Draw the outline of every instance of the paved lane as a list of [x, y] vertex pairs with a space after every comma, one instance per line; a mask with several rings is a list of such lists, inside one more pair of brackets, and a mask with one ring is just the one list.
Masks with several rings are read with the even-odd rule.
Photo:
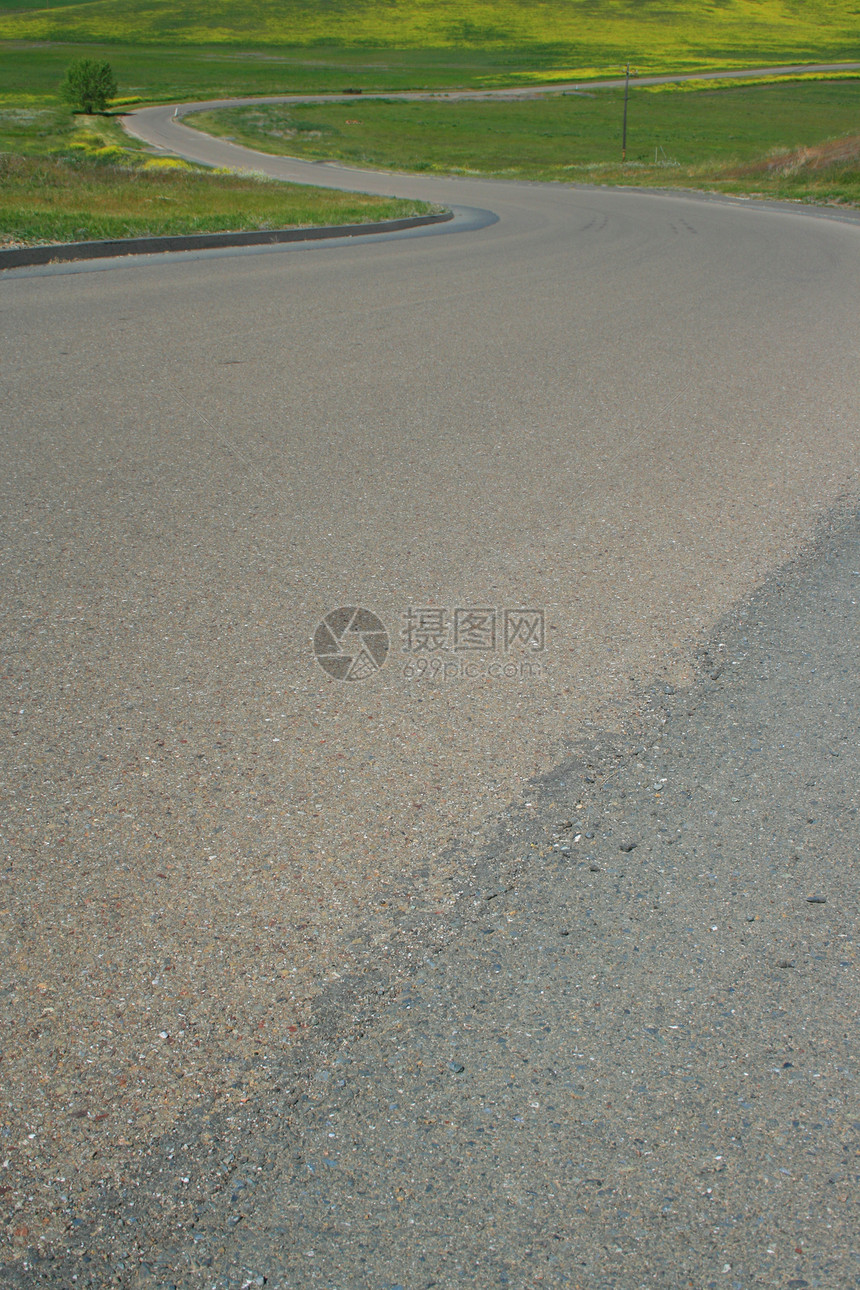
[[[3, 606], [6, 649], [4, 979], [9, 1041], [4, 1059], [9, 1170], [22, 1206], [10, 1239], [17, 1259], [42, 1245], [100, 1252], [109, 1238], [84, 1222], [97, 1187], [140, 1183], [164, 1134], [215, 1116], [220, 1143], [251, 1130], [247, 1116], [270, 1079], [362, 1012], [367, 993], [385, 989], [433, 946], [457, 937], [465, 875], [503, 812], [530, 801], [530, 785], [597, 729], [632, 738], [649, 684], [687, 685], [695, 646], [722, 616], [803, 544], [837, 500], [857, 497], [860, 337], [856, 224], [693, 197], [361, 174], [271, 159], [272, 172], [494, 210], [499, 222], [475, 232], [358, 244], [3, 274]], [[323, 616], [342, 605], [364, 605], [383, 619], [393, 646], [383, 669], [358, 682], [336, 682], [315, 661], [310, 643]], [[158, 1203], [175, 1232], [213, 1185], [198, 1158]], [[504, 611], [543, 610], [545, 649], [504, 645]], [[420, 622], [431, 650], [418, 655], [413, 610], [447, 610], [444, 623]], [[457, 642], [484, 648], [454, 651], [454, 610], [484, 611]], [[113, 1232], [115, 1261], [135, 1258], [131, 1226]], [[232, 157], [229, 144], [192, 137], [212, 157]], [[161, 119], [167, 147], [192, 133]], [[438, 658], [428, 682], [415, 659]]]

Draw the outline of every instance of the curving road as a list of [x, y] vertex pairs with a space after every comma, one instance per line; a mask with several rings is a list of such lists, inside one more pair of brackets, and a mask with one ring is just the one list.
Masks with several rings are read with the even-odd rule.
[[[430, 199], [499, 217], [472, 231], [12, 271], [2, 275], [4, 639], [8, 649], [4, 779], [12, 788], [6, 822], [9, 1022], [4, 1068], [10, 1165], [24, 1204], [4, 1276], [68, 1278], [70, 1263], [38, 1264], [38, 1243], [75, 1259], [108, 1250], [126, 1284], [169, 1284], [159, 1268], [214, 1188], [213, 1176], [247, 1158], [255, 1107], [276, 1085], [300, 1094], [302, 1066], [436, 946], [458, 943], [473, 864], [515, 817], [526, 870], [541, 846], [527, 837], [534, 786], [588, 740], [624, 745], [645, 728], [653, 686], [695, 693], [695, 652], [727, 614], [808, 543], [836, 506], [856, 505], [860, 462], [860, 231], [853, 217], [683, 195], [379, 174], [247, 154], [151, 109], [134, 114], [134, 131], [163, 147], [208, 164], [248, 165], [282, 178]], [[310, 642], [328, 611], [358, 604], [375, 612], [390, 633], [385, 666], [354, 682], [335, 681], [315, 660]], [[148, 1281], [125, 1274], [138, 1230], [91, 1216], [139, 1183], [164, 1225]], [[543, 613], [543, 648], [523, 647], [522, 610]], [[196, 1155], [172, 1176], [173, 1143], [194, 1142]], [[460, 1277], [432, 1246], [439, 1286]], [[550, 812], [576, 811], [562, 779]], [[361, 1249], [347, 1286], [383, 1283], [360, 1272]], [[211, 1284], [192, 1260], [179, 1283]], [[505, 1274], [523, 1286], [523, 1245]], [[701, 1285], [710, 1254], [689, 1271]]]
[[[604, 80], [572, 81], [514, 86], [495, 89], [440, 91], [397, 91], [393, 92], [361, 91], [362, 99], [401, 99], [405, 101], [425, 101], [437, 99], [452, 101], [485, 100], [512, 100], [591, 91], [597, 89], [623, 88], [627, 82], [623, 76]], [[721, 71], [666, 75], [640, 76], [634, 72], [630, 82], [636, 87], [709, 80], [745, 80], [764, 77], [793, 77], [831, 73], [844, 73], [860, 70], [860, 63], [843, 62], [826, 64], [792, 64], [753, 69], [734, 69]], [[323, 93], [255, 97], [247, 99], [210, 100], [205, 103], [206, 109], [272, 103], [307, 103], [340, 101], [355, 102], [355, 94]], [[203, 108], [201, 103], [180, 103], [169, 110], [180, 117]]]

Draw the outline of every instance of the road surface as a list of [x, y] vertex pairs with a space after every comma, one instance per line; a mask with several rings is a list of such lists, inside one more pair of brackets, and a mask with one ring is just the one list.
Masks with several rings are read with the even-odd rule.
[[[465, 989], [473, 976], [475, 902], [500, 892], [498, 924], [517, 916], [504, 876], [534, 870], [536, 901], [558, 827], [593, 808], [609, 773], [660, 726], [654, 694], [699, 695], [702, 650], [735, 612], [857, 497], [860, 354], [858, 227], [851, 218], [680, 195], [383, 175], [254, 156], [275, 175], [438, 200], [499, 217], [474, 232], [10, 271], [2, 275], [4, 636], [6, 657], [3, 973], [7, 1284], [112, 1284], [380, 1286], [390, 1217], [362, 1233], [337, 1269], [325, 1193], [293, 1194], [289, 1160], [333, 1173], [337, 1164], [310, 1155], [297, 1110], [363, 1026], [383, 1039], [397, 1016], [385, 1003], [425, 989], [415, 969], [436, 954]], [[619, 1139], [619, 1098], [641, 1096], [605, 1065], [635, 998], [656, 1045], [682, 1043], [661, 1077], [678, 1145], [660, 1166], [689, 1181], [729, 1158], [691, 1115], [707, 1119], [716, 1041], [699, 1013], [669, 1008], [668, 948], [705, 981], [730, 1030], [729, 976], [691, 920], [651, 938], [656, 975], [626, 967], [618, 992], [602, 978], [600, 941], [568, 903], [562, 936], [582, 957], [575, 979], [608, 1028], [568, 1032], [570, 1002], [554, 996], [543, 1017], [567, 1111], [526, 1134], [529, 1151], [553, 1132], [567, 1136], [573, 1173], [541, 1175], [540, 1206], [529, 1195], [529, 1152], [511, 1170], [524, 1222], [498, 1218], [505, 1250], [475, 1270], [492, 1231], [480, 1171], [469, 1173], [477, 1102], [461, 1143], [454, 1118], [403, 1081], [353, 1139], [371, 1174], [379, 1157], [366, 1135], [405, 1117], [407, 1138], [427, 1119], [456, 1149], [457, 1188], [435, 1208], [401, 1191], [388, 1197], [393, 1214], [426, 1215], [427, 1281], [418, 1280], [415, 1248], [392, 1254], [390, 1285], [529, 1284], [534, 1232], [573, 1205], [570, 1179], [603, 1189], [578, 1162]], [[653, 1146], [636, 1145], [611, 1176], [612, 1241], [638, 1240], [637, 1282], [590, 1250], [577, 1273], [569, 1246], [539, 1269], [549, 1284], [674, 1284], [656, 1254], [681, 1258], [694, 1212], [667, 1227], [618, 1201], [620, 1169], [641, 1198]], [[714, 1231], [730, 1212], [770, 1235], [752, 1180], [787, 1168], [822, 1249], [847, 1215], [833, 1220], [801, 1158], [765, 1163], [762, 1135], [780, 1128], [762, 1091], [738, 1190], [683, 1266], [692, 1284], [733, 1284]], [[138, 119], [167, 147], [230, 165], [237, 151], [156, 113]], [[600, 1053], [611, 1089], [597, 1110], [571, 1120], [581, 1064]], [[720, 942], [749, 991], [748, 1034], [766, 1036], [759, 962]], [[453, 1036], [421, 1059], [437, 1080], [468, 1075], [471, 1049]], [[747, 1259], [744, 1284], [829, 1284]], [[756, 886], [755, 851], [708, 877]], [[600, 870], [625, 838], [590, 839], [579, 832]], [[827, 984], [796, 1000], [801, 1029], [826, 997]], [[510, 1121], [546, 1109], [545, 1070], [531, 1096]], [[633, 905], [612, 936], [648, 939]], [[629, 897], [663, 900], [652, 872]], [[653, 785], [670, 776], [657, 756], [641, 761]], [[389, 649], [371, 618], [329, 614], [358, 605], [382, 621]], [[255, 1214], [256, 1236], [226, 1238]], [[357, 679], [332, 677], [349, 652]], [[778, 891], [767, 891], [767, 918], [779, 919]], [[837, 1061], [807, 1078], [837, 1081]], [[747, 1052], [732, 1031], [721, 1054]], [[490, 1075], [480, 1095], [502, 1105]], [[517, 1035], [515, 1064], [533, 1060]]]

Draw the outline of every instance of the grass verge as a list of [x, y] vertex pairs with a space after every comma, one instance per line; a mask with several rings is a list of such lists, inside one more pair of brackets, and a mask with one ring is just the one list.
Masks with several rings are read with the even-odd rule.
[[361, 100], [342, 104], [295, 106], [272, 105], [189, 115], [184, 122], [263, 151], [312, 158], [334, 158], [360, 166], [519, 178], [670, 187], [706, 188], [811, 201], [860, 203], [860, 172], [851, 143], [818, 154], [813, 151], [830, 140], [855, 137], [860, 116], [860, 78], [833, 81], [813, 80], [698, 89], [676, 94], [637, 88], [629, 103], [627, 164], [621, 165], [620, 151], [623, 92], [608, 90], [515, 102], [406, 102]]
[[429, 211], [429, 205], [281, 183], [267, 179], [202, 171], [168, 159], [145, 158], [134, 169], [116, 159], [85, 156], [25, 157], [0, 153], [0, 248], [105, 239], [347, 224], [407, 217]]
[[779, 151], [744, 165], [719, 165], [681, 166], [664, 163], [597, 164], [571, 167], [567, 175], [568, 181], [601, 185], [694, 190], [763, 199], [860, 208], [860, 134], [831, 141], [818, 146]]
[[433, 210], [427, 203], [336, 192], [323, 188], [287, 184], [260, 177], [212, 171], [158, 155], [125, 134], [118, 121], [109, 116], [74, 116], [67, 108], [43, 104], [0, 107], [0, 248], [105, 239], [348, 224], [404, 218]]

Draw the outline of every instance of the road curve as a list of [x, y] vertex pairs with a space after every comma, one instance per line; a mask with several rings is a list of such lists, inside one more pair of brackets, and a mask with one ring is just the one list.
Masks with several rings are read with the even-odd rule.
[[[300, 182], [322, 182], [318, 177], [302, 179], [308, 165], [318, 166], [325, 163], [298, 163], [303, 169], [286, 171], [283, 167], [271, 168], [275, 159], [271, 155], [229, 145], [224, 140], [200, 139], [200, 131], [194, 143], [180, 125], [181, 118], [191, 113], [222, 108], [274, 104], [308, 104], [330, 102], [355, 102], [355, 96], [348, 94], [287, 95], [195, 101], [135, 110], [121, 119], [128, 132], [154, 146], [204, 164], [253, 167], [266, 173]], [[443, 91], [367, 92], [362, 94], [362, 99], [399, 99], [405, 101], [513, 100], [620, 87], [625, 85], [624, 77], [608, 80], [508, 87], [500, 89]], [[805, 74], [860, 71], [860, 63], [790, 65], [744, 70], [728, 70], [707, 74], [665, 75], [635, 78], [634, 84], [639, 87], [702, 80], [725, 80], [767, 76], [790, 77]], [[338, 167], [328, 186], [357, 190], [348, 176], [351, 168]], [[358, 171], [367, 175], [369, 184], [375, 183], [373, 171]], [[366, 191], [389, 193], [389, 189], [370, 187]]]
[[[94, 1221], [79, 1249], [66, 1233], [134, 1174], [177, 1237], [214, 1182], [205, 1169], [241, 1155], [257, 1093], [322, 1037], [336, 1035], [435, 945], [457, 938], [472, 864], [509, 810], [529, 819], [530, 787], [598, 731], [624, 743], [641, 729], [649, 691], [693, 685], [697, 649], [724, 616], [806, 543], [836, 506], [857, 504], [860, 264], [857, 223], [790, 209], [680, 195], [380, 174], [244, 154], [240, 162], [285, 178], [430, 199], [499, 215], [478, 232], [117, 262], [3, 275], [4, 408], [2, 533], [7, 709], [2, 768], [9, 792], [4, 930], [10, 974], [4, 1067], [9, 1169], [23, 1204], [3, 1276], [8, 1284], [43, 1249], [111, 1252], [121, 1264], [147, 1242]], [[381, 669], [378, 635], [365, 679], [338, 681], [317, 662], [311, 645], [322, 619], [341, 606], [364, 606], [382, 619], [391, 647]], [[215, 164], [237, 164], [237, 150], [148, 108], [134, 119], [160, 146]], [[209, 1143], [169, 1190], [151, 1187], [174, 1131]]]

